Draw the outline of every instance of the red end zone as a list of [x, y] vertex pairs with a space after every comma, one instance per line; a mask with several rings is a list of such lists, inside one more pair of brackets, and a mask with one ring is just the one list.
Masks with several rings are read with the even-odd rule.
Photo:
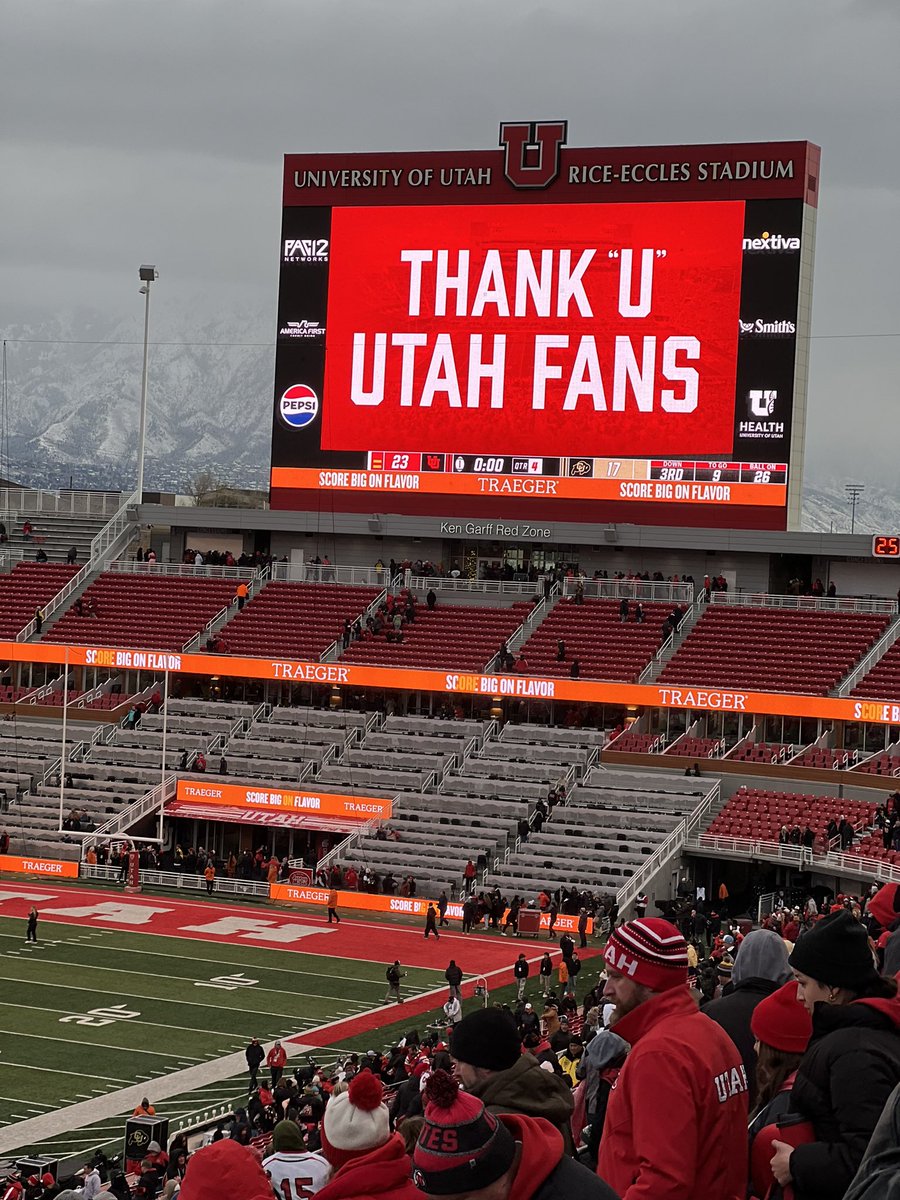
[[37, 909], [40, 921], [188, 938], [222, 943], [387, 963], [399, 958], [404, 965], [444, 971], [450, 958], [456, 958], [466, 974], [481, 974], [508, 969], [509, 978], [498, 980], [498, 984], [512, 982], [512, 963], [520, 951], [530, 958], [548, 948], [548, 942], [525, 938], [501, 940], [485, 934], [466, 935], [446, 928], [438, 941], [424, 939], [422, 927], [363, 921], [344, 915], [339, 926], [329, 926], [324, 916], [301, 914], [286, 916], [278, 909], [170, 899], [158, 896], [124, 896], [119, 892], [15, 882], [0, 882], [0, 916], [25, 919], [32, 904]]

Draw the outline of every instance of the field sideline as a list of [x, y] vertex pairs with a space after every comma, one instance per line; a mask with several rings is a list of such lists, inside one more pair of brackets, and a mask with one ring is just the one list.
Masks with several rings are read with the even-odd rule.
[[[0, 882], [0, 975], [4, 983], [0, 1005], [0, 1154], [31, 1148], [64, 1155], [106, 1143], [117, 1148], [132, 1101], [122, 1106], [115, 1095], [136, 1084], [154, 1100], [154, 1083], [165, 1098], [156, 1107], [174, 1121], [234, 1102], [244, 1091], [243, 1050], [252, 1035], [267, 1043], [282, 1037], [291, 1056], [316, 1051], [322, 1060], [332, 1061], [340, 1050], [380, 1046], [413, 1025], [423, 1026], [445, 998], [444, 967], [454, 956], [467, 974], [469, 995], [477, 976], [489, 975], [492, 989], [510, 984], [512, 963], [520, 950], [535, 960], [549, 944], [446, 930], [439, 943], [423, 939], [421, 927], [342, 918], [341, 927], [329, 927], [319, 914], [154, 896], [123, 897], [121, 892]], [[403, 962], [405, 1006], [384, 1006], [386, 964], [396, 957]], [[37, 945], [25, 943], [25, 915], [33, 902], [40, 913]], [[199, 1079], [203, 1082], [179, 1089], [179, 1080]], [[76, 1105], [67, 1118], [60, 1110]]]

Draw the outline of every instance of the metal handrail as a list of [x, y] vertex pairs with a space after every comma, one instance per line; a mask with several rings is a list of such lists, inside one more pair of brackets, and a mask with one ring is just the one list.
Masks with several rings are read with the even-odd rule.
[[840, 683], [836, 689], [834, 694], [841, 697], [848, 696], [859, 680], [869, 672], [897, 640], [900, 635], [900, 619], [894, 619], [875, 644]]
[[285, 582], [310, 582], [354, 586], [375, 586], [381, 588], [385, 587], [386, 570], [378, 571], [373, 567], [331, 564], [318, 564], [305, 560], [301, 562], [275, 562], [271, 564], [273, 580]]
[[567, 596], [574, 595], [578, 585], [582, 585], [584, 598], [610, 599], [619, 600], [624, 599], [645, 601], [678, 602], [693, 604], [695, 597], [695, 585], [689, 582], [663, 582], [634, 579], [588, 579], [581, 577], [566, 577], [563, 581], [562, 595]]
[[[162, 782], [100, 826], [95, 829], [83, 840], [82, 851], [99, 840], [105, 840], [124, 833], [127, 829], [156, 808], [161, 812], [165, 803], [174, 797], [177, 783], [177, 775], [168, 773]], [[159, 838], [129, 838], [129, 840], [158, 842]]]
[[745, 606], [835, 612], [861, 612], [898, 614], [898, 600], [867, 597], [823, 597], [784, 595], [756, 592], [712, 592], [710, 602], [717, 605]]
[[66, 514], [76, 516], [106, 515], [117, 511], [121, 503], [121, 493], [114, 491], [99, 491], [65, 489], [59, 492], [40, 489], [2, 487], [0, 491], [0, 510], [7, 510], [29, 515], [44, 513]]
[[156, 576], [170, 576], [201, 577], [232, 579], [239, 583], [242, 579], [249, 580], [257, 572], [253, 566], [228, 566], [216, 564], [205, 564], [199, 565], [174, 562], [140, 562], [130, 558], [119, 558], [110, 563], [106, 569], [112, 573], [123, 574], [146, 574]]
[[[141, 867], [140, 872], [141, 883], [157, 887], [199, 891], [206, 890], [206, 880], [202, 873], [196, 874], [162, 870]], [[216, 874], [214, 888], [219, 894], [248, 895], [265, 898], [270, 897], [270, 887], [267, 881], [243, 880]], [[88, 864], [82, 860], [79, 870], [79, 878], [113, 881], [119, 879], [119, 868]]]
[[438, 592], [462, 592], [502, 595], [530, 596], [539, 593], [541, 586], [540, 581], [514, 581], [476, 580], [465, 578], [454, 579], [450, 577], [416, 576], [410, 575], [409, 585], [420, 595], [426, 594], [429, 589]]

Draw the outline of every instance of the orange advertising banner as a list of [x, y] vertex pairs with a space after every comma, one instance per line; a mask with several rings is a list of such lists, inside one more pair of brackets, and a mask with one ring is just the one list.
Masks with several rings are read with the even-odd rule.
[[744, 712], [756, 715], [782, 715], [890, 725], [900, 724], [900, 702], [784, 693], [754, 692], [716, 687], [643, 685], [595, 680], [460, 672], [435, 669], [411, 669], [324, 662], [192, 653], [188, 654], [133, 647], [98, 647], [0, 641], [0, 660], [11, 662], [36, 662], [137, 670], [257, 679], [347, 687], [479, 695], [525, 699], [585, 702], [652, 708]]
[[177, 783], [176, 802], [260, 810], [284, 810], [309, 812], [325, 816], [338, 816], [346, 820], [365, 821], [390, 818], [392, 811], [392, 800], [387, 798], [265, 788], [252, 788], [239, 785], [179, 779]]
[[381, 471], [284, 467], [274, 467], [271, 472], [271, 486], [277, 488], [396, 492], [401, 478], [403, 490], [423, 494], [515, 496], [519, 495], [566, 499], [622, 501], [635, 500], [663, 503], [770, 506], [783, 507], [786, 501], [787, 486], [779, 484], [732, 483], [728, 484], [585, 478], [433, 473], [388, 473]]
[[[352, 891], [338, 891], [338, 907], [366, 911], [425, 917], [428, 905], [438, 903], [426, 897], [407, 897]], [[277, 883], [270, 885], [270, 900], [286, 903], [304, 903], [325, 906], [329, 891], [312, 886]], [[553, 930], [561, 932], [577, 932], [578, 917], [559, 914]], [[462, 903], [451, 900], [445, 913], [448, 919], [462, 921]], [[549, 929], [549, 914], [541, 913], [541, 929]], [[593, 932], [593, 921], [589, 918], [587, 933]]]
[[37, 859], [7, 855], [1, 855], [0, 860], [0, 874], [7, 872], [15, 874], [35, 875], [42, 877], [65, 878], [77, 878], [79, 873], [79, 863], [75, 861], [66, 861], [37, 858]]

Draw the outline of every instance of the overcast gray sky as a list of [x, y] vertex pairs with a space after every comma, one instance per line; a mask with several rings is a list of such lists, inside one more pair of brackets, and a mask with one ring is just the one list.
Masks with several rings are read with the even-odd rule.
[[572, 146], [808, 138], [823, 147], [816, 273], [808, 454], [812, 470], [896, 478], [896, 383], [900, 325], [900, 156], [897, 151], [899, 0], [579, 0], [317, 0], [0, 0], [0, 140], [0, 323], [45, 318], [77, 304], [114, 317], [137, 309], [136, 265], [153, 260], [161, 269], [156, 305], [181, 310], [198, 297], [197, 320], [217, 306], [274, 312], [278, 256], [281, 157], [288, 151], [492, 147], [500, 120], [566, 117]]

